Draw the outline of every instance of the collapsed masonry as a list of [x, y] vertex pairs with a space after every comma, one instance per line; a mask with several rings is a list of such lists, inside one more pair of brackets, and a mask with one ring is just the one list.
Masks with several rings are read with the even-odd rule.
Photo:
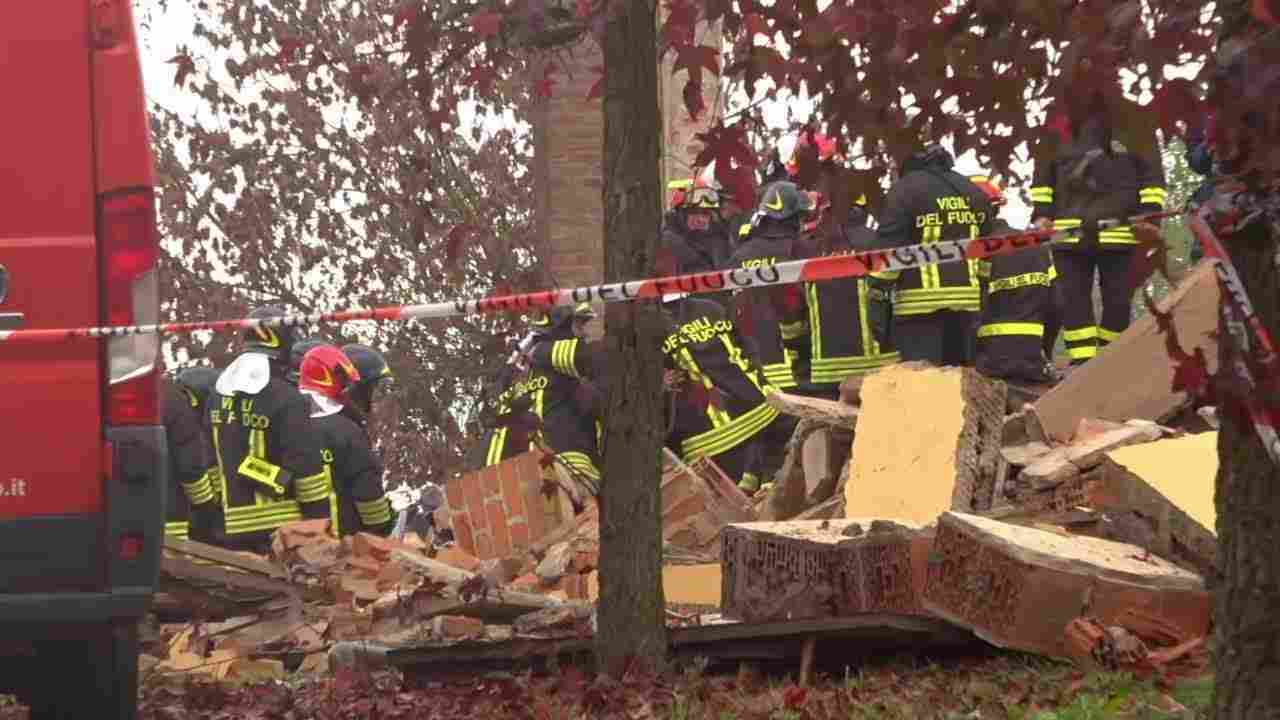
[[[802, 679], [822, 629], [874, 626], [923, 643], [949, 627], [998, 646], [1074, 660], [1082, 665], [1174, 674], [1203, 672], [1211, 609], [1204, 579], [1216, 574], [1214, 488], [1217, 469], [1212, 414], [1195, 412], [1188, 397], [1145, 378], [1171, 376], [1162, 340], [1150, 322], [1139, 321], [1089, 364], [1041, 397], [1029, 397], [971, 371], [902, 364], [845, 384], [838, 402], [775, 393], [768, 402], [800, 421], [769, 497], [749, 499], [708, 459], [687, 465], [669, 456], [662, 479], [664, 590], [674, 637], [683, 632], [808, 633], [801, 655]], [[589, 642], [598, 592], [599, 518], [586, 490], [558, 466], [532, 452], [450, 483], [437, 521], [451, 523], [457, 543], [441, 549], [412, 536], [393, 541], [362, 535], [336, 541], [321, 521], [290, 524], [277, 533], [270, 559], [176, 541], [167, 542], [157, 613], [171, 624], [156, 627], [142, 665], [158, 671], [201, 672], [220, 680], [262, 679], [356, 663], [406, 662], [435, 652], [445, 666], [460, 658], [552, 654]], [[1184, 343], [1211, 347], [1216, 287], [1201, 266], [1165, 302]], [[1143, 378], [1118, 386], [1114, 377]]]

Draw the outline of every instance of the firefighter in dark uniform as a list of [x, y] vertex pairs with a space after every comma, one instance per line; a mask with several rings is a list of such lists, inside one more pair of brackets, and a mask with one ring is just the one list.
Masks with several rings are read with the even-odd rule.
[[[798, 373], [794, 366], [807, 358], [808, 342], [803, 292], [799, 285], [785, 285], [735, 291], [735, 323], [770, 384], [778, 389], [787, 390], [797, 387], [796, 377], [808, 374], [802, 367]], [[729, 268], [755, 269], [797, 259], [802, 255], [799, 236], [806, 214], [815, 209], [812, 198], [789, 181], [777, 181], [765, 187], [750, 238], [736, 249], [728, 264]]]
[[764, 401], [774, 389], [748, 354], [729, 314], [716, 302], [675, 293], [664, 298], [662, 308], [669, 330], [662, 346], [668, 375], [679, 379], [668, 387], [672, 395], [668, 411], [667, 445], [687, 462], [708, 456], [749, 495], [757, 491], [773, 472], [761, 444], [785, 445], [791, 431], [786, 419]]
[[[596, 315], [586, 302], [573, 307], [559, 307], [533, 317], [536, 337], [521, 359], [523, 366], [512, 372], [497, 400], [497, 414], [502, 425], [493, 430], [488, 440], [485, 466], [493, 465], [542, 445], [576, 476], [598, 490], [601, 479], [599, 468], [599, 412], [590, 381], [596, 377], [599, 355], [597, 349], [583, 337], [586, 325]], [[524, 413], [531, 413], [540, 427], [536, 428], [517, 420]]]
[[[848, 377], [867, 373], [899, 361], [899, 353], [894, 349], [891, 328], [893, 275], [887, 278], [878, 273], [870, 277], [851, 277], [804, 284], [810, 345], [807, 382], [801, 382], [805, 394], [838, 399], [840, 384]], [[864, 194], [857, 199], [844, 226], [817, 238], [809, 247], [811, 255], [870, 251], [876, 249], [877, 235], [868, 226], [867, 200]]]
[[[374, 450], [364, 423], [372, 406], [363, 406], [363, 394], [356, 389], [367, 379], [351, 357], [335, 346], [320, 344], [308, 351], [300, 364], [299, 389], [316, 403], [311, 416], [311, 426], [319, 446], [324, 469], [321, 477], [297, 483], [297, 496], [300, 503], [325, 502], [329, 504], [331, 532], [338, 537], [364, 532], [385, 536], [394, 528], [394, 518], [383, 488], [383, 467]], [[372, 374], [368, 380], [375, 383], [390, 376], [388, 367], [379, 353], [360, 345], [371, 357], [365, 365]]]
[[673, 253], [681, 273], [693, 273], [716, 270], [722, 267], [730, 255], [730, 229], [721, 214], [722, 206], [721, 188], [713, 181], [694, 178], [669, 182], [668, 189], [672, 192], [670, 202], [671, 207], [666, 216], [661, 238], [661, 246]]
[[[1052, 293], [1056, 275], [1052, 254], [1047, 245], [978, 260], [978, 271], [983, 290], [981, 315], [977, 335], [976, 368], [985, 375], [1014, 382], [1041, 384], [1053, 382], [1054, 374], [1042, 348], [1046, 319], [1052, 314]], [[997, 209], [1006, 204], [1003, 188], [987, 176], [975, 176], [970, 179], [984, 191]], [[993, 233], [1000, 234], [1017, 232], [998, 216], [994, 221]]]
[[181, 392], [182, 399], [194, 416], [199, 432], [201, 458], [202, 464], [200, 473], [185, 477], [172, 487], [182, 491], [172, 495], [168, 513], [169, 520], [180, 525], [166, 526], [166, 533], [177, 537], [179, 532], [184, 532], [186, 537], [203, 542], [212, 542], [220, 536], [221, 516], [216, 513], [191, 513], [192, 502], [204, 503], [216, 498], [216, 490], [222, 486], [216, 468], [209, 468], [213, 460], [206, 456], [210, 430], [207, 421], [208, 401], [221, 370], [209, 367], [192, 367], [180, 371], [175, 378], [175, 384]]
[[163, 405], [163, 425], [165, 429], [170, 467], [170, 477], [166, 514], [165, 537], [188, 540], [190, 508], [183, 488], [202, 477], [207, 469], [204, 434], [199, 413], [190, 397], [176, 382], [164, 377], [161, 381], [161, 397]]
[[[1054, 159], [1037, 167], [1031, 193], [1033, 204], [1032, 220], [1040, 227], [1076, 231], [1056, 244], [1053, 253], [1061, 287], [1063, 337], [1072, 365], [1086, 363], [1130, 325], [1132, 308], [1131, 263], [1137, 241], [1130, 225], [1098, 228], [1098, 220], [1119, 219], [1141, 214], [1161, 212], [1165, 207], [1167, 195], [1159, 159], [1148, 159], [1131, 152], [1113, 137], [1112, 126], [1102, 94], [1096, 94], [1085, 112], [1077, 114], [1071, 123], [1071, 140], [1059, 149]], [[1093, 296], [1095, 270], [1098, 276], [1102, 299], [1102, 323], [1095, 322]]]
[[[954, 160], [949, 152], [934, 143], [904, 161], [900, 178], [889, 191], [878, 232], [879, 247], [892, 248], [949, 240], [963, 240], [990, 233], [994, 212], [985, 194], [966, 177], [953, 171]], [[926, 361], [936, 365], [964, 366], [972, 364], [975, 327], [980, 304], [980, 289], [974, 260], [922, 266], [901, 271], [895, 290], [893, 338], [903, 361]]]
[[[294, 328], [260, 326], [244, 331], [245, 350], [219, 377], [210, 401], [211, 453], [223, 482], [220, 493], [223, 522], [220, 545], [264, 553], [269, 547], [271, 534], [282, 525], [299, 519], [328, 517], [328, 502], [300, 504], [294, 492], [299, 484], [305, 484], [323, 473], [321, 457], [310, 428], [312, 401], [287, 382], [289, 353], [294, 340]], [[281, 308], [268, 307], [255, 310], [249, 318], [262, 319], [285, 315]]]

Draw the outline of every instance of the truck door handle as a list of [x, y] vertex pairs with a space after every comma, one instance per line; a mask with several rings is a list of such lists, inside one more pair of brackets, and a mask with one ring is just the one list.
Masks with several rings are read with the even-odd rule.
[[16, 330], [22, 327], [25, 323], [25, 317], [23, 313], [0, 313], [0, 331], [12, 330]]

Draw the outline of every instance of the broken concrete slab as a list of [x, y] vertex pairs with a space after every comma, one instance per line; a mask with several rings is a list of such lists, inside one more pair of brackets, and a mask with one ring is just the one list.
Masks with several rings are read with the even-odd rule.
[[1037, 459], [1049, 453], [1053, 448], [1047, 444], [1037, 441], [1029, 441], [1020, 444], [1012, 445], [1007, 445], [1001, 448], [1001, 455], [1009, 465], [1024, 466], [1029, 465]]
[[1049, 490], [1080, 474], [1080, 468], [1069, 460], [1069, 447], [1057, 447], [1038, 458], [1020, 472], [1018, 478], [1026, 486], [1036, 491]]
[[737, 524], [727, 527], [724, 535], [722, 612], [728, 617], [750, 622], [840, 617], [861, 613], [888, 612], [911, 614], [922, 612], [919, 602], [928, 550], [927, 536], [918, 525], [874, 519]]
[[[1165, 346], [1166, 339], [1153, 317], [1149, 314], [1136, 321], [1095, 358], [1077, 368], [1061, 383], [1034, 403], [1035, 411], [1047, 434], [1059, 442], [1069, 441], [1080, 418], [1098, 418], [1121, 422], [1134, 418], [1161, 421], [1174, 414], [1189, 401], [1186, 392], [1173, 392], [1174, 362], [1169, 358]], [[1218, 358], [1216, 336], [1220, 295], [1219, 286], [1211, 263], [1206, 260], [1195, 267], [1157, 306], [1163, 311], [1171, 313], [1180, 342], [1186, 349], [1203, 348], [1210, 374], [1216, 372]]]
[[823, 423], [810, 419], [802, 419], [797, 425], [784, 450], [784, 460], [775, 477], [775, 483], [761, 507], [760, 516], [761, 520], [776, 521], [790, 519], [805, 509], [807, 500], [807, 485], [804, 464], [804, 447], [810, 437], [825, 429]]
[[1168, 500], [1207, 532], [1216, 533], [1216, 514], [1215, 493], [1218, 468], [1218, 432], [1209, 432], [1162, 440], [1146, 445], [1127, 447], [1110, 452], [1109, 456], [1119, 470], [1131, 474]]
[[552, 585], [556, 583], [569, 572], [574, 556], [574, 552], [570, 543], [566, 541], [552, 546], [538, 565], [535, 572], [539, 579], [545, 584]]
[[1061, 657], [1068, 656], [1063, 631], [1078, 616], [1094, 617], [1106, 625], [1116, 624], [1123, 613], [1137, 610], [1161, 619], [1192, 637], [1208, 631], [1212, 602], [1200, 576], [1154, 556], [1135, 546], [1080, 536], [1069, 537], [962, 513], [947, 512], [939, 520], [922, 605], [934, 615], [973, 630], [979, 636], [997, 646]]
[[860, 425], [853, 442], [850, 476], [845, 488], [846, 512], [852, 516], [897, 518], [919, 524], [929, 523], [941, 512], [952, 509], [968, 511], [983, 510], [991, 506], [1004, 424], [1005, 389], [1003, 383], [988, 380], [972, 369], [936, 368], [916, 363], [905, 363], [883, 369], [867, 377], [862, 384]]
[[1066, 458], [1073, 464], [1082, 470], [1090, 469], [1101, 463], [1109, 452], [1123, 447], [1156, 441], [1164, 435], [1159, 425], [1152, 423], [1147, 424], [1123, 425], [1117, 428], [1104, 432], [1082, 442], [1075, 442], [1067, 448]]
[[770, 394], [767, 398], [767, 403], [779, 412], [802, 419], [814, 420], [830, 426], [849, 429], [855, 429], [859, 412], [857, 407], [843, 402], [790, 394], [779, 391]]

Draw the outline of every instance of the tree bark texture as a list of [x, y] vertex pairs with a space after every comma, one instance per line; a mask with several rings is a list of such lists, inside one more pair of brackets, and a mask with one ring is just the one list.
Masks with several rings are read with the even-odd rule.
[[[1222, 575], [1215, 584], [1215, 709], [1218, 720], [1237, 720], [1280, 717], [1280, 551], [1280, 472], [1265, 452], [1243, 409], [1224, 398], [1219, 413], [1222, 419], [1218, 445], [1220, 462], [1216, 491], [1218, 562]], [[1257, 227], [1246, 234], [1224, 239], [1258, 314], [1274, 337], [1280, 337], [1280, 285], [1275, 254], [1277, 237]], [[1236, 349], [1220, 323], [1220, 368], [1228, 372]]]
[[[657, 306], [649, 301], [612, 303], [606, 305], [607, 397], [600, 506], [600, 589], [595, 650], [602, 670], [617, 676], [634, 660], [659, 668], [666, 658], [665, 604], [661, 575], [662, 548], [660, 507], [661, 451], [664, 438], [661, 346], [664, 331]], [[645, 277], [654, 269], [662, 212], [659, 165], [661, 149], [661, 118], [657, 101], [656, 0], [621, 0], [606, 4], [609, 14], [603, 43], [606, 69], [604, 100], [604, 245], [606, 279], [612, 281]]]

